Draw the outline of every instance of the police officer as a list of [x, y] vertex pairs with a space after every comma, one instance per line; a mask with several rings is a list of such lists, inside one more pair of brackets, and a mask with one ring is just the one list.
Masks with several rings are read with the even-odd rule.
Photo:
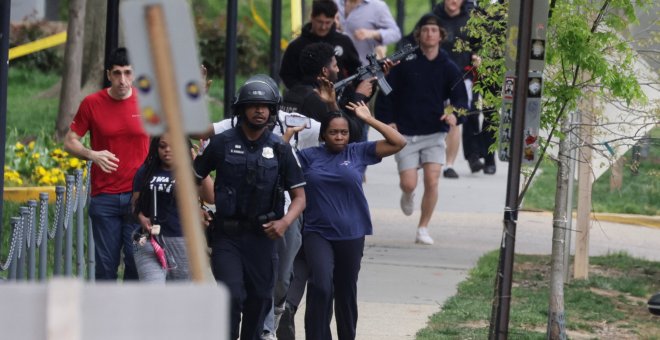
[[[237, 123], [235, 127], [212, 137], [209, 144], [201, 155], [196, 158], [194, 164], [195, 174], [200, 180], [216, 169], [215, 193], [216, 217], [210, 236], [212, 270], [215, 278], [228, 286], [231, 294], [231, 339], [238, 339], [241, 320], [240, 339], [259, 339], [263, 329], [264, 319], [272, 304], [277, 258], [275, 250], [275, 240], [282, 237], [288, 227], [305, 209], [304, 178], [289, 144], [283, 142], [281, 138], [272, 134], [268, 126], [276, 117], [281, 99], [278, 90], [265, 80], [250, 79], [240, 88], [232, 105], [232, 111], [237, 117]], [[291, 197], [291, 203], [285, 215], [283, 193], [286, 189]]]

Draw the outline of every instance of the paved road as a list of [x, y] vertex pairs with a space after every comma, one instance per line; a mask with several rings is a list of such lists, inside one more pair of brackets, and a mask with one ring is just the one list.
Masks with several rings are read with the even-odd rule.
[[[358, 287], [359, 310], [358, 339], [413, 339], [417, 331], [425, 326], [429, 316], [439, 311], [445, 300], [456, 293], [456, 285], [466, 278], [469, 270], [484, 253], [498, 248], [502, 237], [502, 215], [506, 191], [507, 163], [498, 163], [497, 174], [488, 177], [482, 173], [471, 175], [465, 161], [460, 159], [456, 169], [461, 177], [457, 180], [441, 179], [439, 201], [429, 229], [436, 243], [432, 246], [414, 245], [416, 225], [419, 215], [417, 199], [417, 209], [411, 217], [404, 216], [399, 207], [398, 179], [393, 157], [368, 169], [365, 190], [370, 206], [374, 225], [374, 235], [367, 238]], [[659, 260], [660, 230], [603, 222], [593, 224], [591, 238], [591, 254], [596, 255], [618, 250], [625, 250], [634, 255]], [[551, 249], [552, 215], [545, 213], [523, 213], [519, 217], [517, 232], [516, 252], [531, 254], [549, 254]], [[304, 340], [303, 309], [297, 314], [298, 338]], [[419, 186], [416, 198], [422, 197]], [[372, 133], [371, 140], [378, 137]]]

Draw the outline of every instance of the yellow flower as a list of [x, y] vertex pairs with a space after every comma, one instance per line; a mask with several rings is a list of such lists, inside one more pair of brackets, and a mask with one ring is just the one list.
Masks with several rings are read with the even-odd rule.
[[46, 169], [44, 167], [40, 166], [39, 165], [36, 169], [35, 168], [36, 172], [39, 176], [43, 176], [47, 174], [48, 173]]
[[32, 159], [34, 160], [38, 160], [40, 157], [40, 153], [36, 152], [32, 154]]
[[49, 176], [45, 176], [41, 178], [40, 178], [38, 182], [38, 184], [43, 185], [50, 185], [52, 184]]
[[79, 159], [75, 158], [71, 158], [70, 160], [69, 158], [69, 167], [72, 168], [79, 168], [81, 165]]
[[32, 142], [29, 142], [28, 146], [29, 150], [33, 150], [35, 146], [35, 141], [30, 141]]
[[51, 174], [56, 175], [56, 176], [62, 174], [63, 174], [61, 169], [57, 168], [54, 168], [50, 170]]
[[22, 150], [24, 149], [24, 145], [22, 143], [18, 142], [15, 144], [15, 148], [17, 151]]

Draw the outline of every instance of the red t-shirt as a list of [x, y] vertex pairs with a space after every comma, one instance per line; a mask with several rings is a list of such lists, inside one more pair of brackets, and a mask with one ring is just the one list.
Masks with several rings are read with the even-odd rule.
[[91, 148], [96, 151], [107, 150], [113, 153], [119, 160], [118, 169], [111, 173], [106, 173], [94, 163], [91, 170], [92, 197], [99, 194], [114, 194], [132, 191], [132, 180], [137, 170], [144, 161], [147, 155], [149, 146], [149, 138], [142, 127], [136, 93], [138, 91], [134, 88], [130, 97], [124, 100], [118, 100], [111, 98], [106, 89], [101, 90], [86, 97], [82, 102], [70, 126], [71, 130], [80, 136], [84, 136], [90, 130]]

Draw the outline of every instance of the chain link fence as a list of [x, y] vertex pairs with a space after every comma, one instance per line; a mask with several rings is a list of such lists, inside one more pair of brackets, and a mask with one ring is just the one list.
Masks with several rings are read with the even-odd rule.
[[[83, 176], [83, 170], [76, 170], [75, 175], [66, 175], [66, 185], [55, 187], [55, 202], [52, 207], [54, 219], [50, 220], [49, 193], [43, 192], [39, 194], [39, 200], [28, 200], [25, 205], [20, 207], [18, 216], [11, 217], [10, 224], [9, 250], [6, 259], [0, 259], [0, 271], [7, 271], [6, 278], [10, 281], [45, 281], [49, 275], [71, 277], [76, 276], [91, 281], [94, 277], [94, 246], [91, 228], [91, 221], [85, 221], [87, 215], [83, 211], [89, 203], [89, 176]], [[87, 162], [87, 174], [90, 174], [91, 162]]]

